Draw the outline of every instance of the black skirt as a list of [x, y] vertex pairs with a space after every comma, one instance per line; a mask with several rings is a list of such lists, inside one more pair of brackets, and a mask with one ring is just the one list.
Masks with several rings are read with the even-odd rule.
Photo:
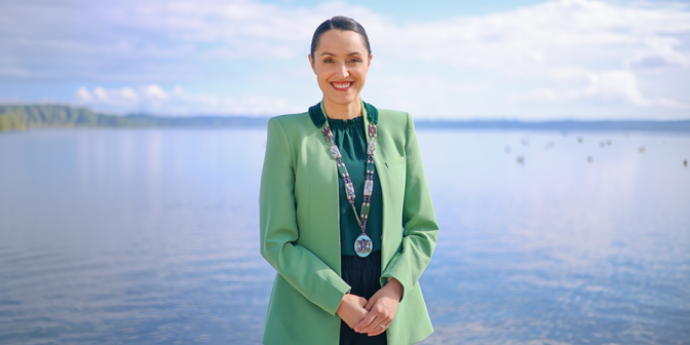
[[[341, 256], [341, 262], [342, 278], [352, 287], [349, 293], [369, 299], [380, 289], [379, 279], [381, 275], [381, 255], [380, 251], [372, 252], [367, 258], [361, 258], [357, 256]], [[374, 337], [370, 337], [366, 334], [357, 333], [341, 320], [340, 337], [340, 345], [386, 345], [387, 341], [386, 332]]]

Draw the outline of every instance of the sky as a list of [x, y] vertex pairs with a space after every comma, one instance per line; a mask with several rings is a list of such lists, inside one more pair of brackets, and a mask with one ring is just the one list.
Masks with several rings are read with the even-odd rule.
[[352, 17], [365, 27], [371, 40], [373, 59], [361, 98], [380, 108], [406, 111], [421, 119], [493, 120], [498, 119], [532, 121], [555, 120], [661, 120], [690, 119], [690, 1], [601, 1], [587, 0], [421, 1], [215, 0], [125, 0], [111, 1], [34, 0], [2, 1], [0, 10], [0, 104], [68, 104], [113, 114], [145, 113], [170, 116], [213, 115], [269, 116], [303, 112], [321, 100], [322, 95], [307, 59], [312, 33], [321, 22], [337, 14]]

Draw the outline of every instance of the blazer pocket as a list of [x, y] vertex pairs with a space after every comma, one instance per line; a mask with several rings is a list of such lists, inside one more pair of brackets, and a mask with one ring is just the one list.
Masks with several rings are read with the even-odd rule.
[[398, 157], [390, 160], [385, 163], [387, 167], [387, 174], [397, 186], [404, 185], [406, 177], [406, 171], [405, 166], [406, 160], [406, 156], [401, 156], [403, 157]]
[[395, 158], [386, 162], [386, 165], [389, 169], [395, 166], [402, 164], [406, 162], [406, 156], [402, 156], [402, 157]]

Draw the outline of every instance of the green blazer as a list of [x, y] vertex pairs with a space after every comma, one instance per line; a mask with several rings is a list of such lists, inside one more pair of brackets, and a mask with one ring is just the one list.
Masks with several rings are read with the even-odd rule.
[[[335, 312], [343, 296], [351, 289], [341, 277], [339, 215], [339, 177], [336, 165], [320, 129], [308, 113], [272, 117], [268, 122], [266, 151], [261, 180], [260, 201], [260, 242], [261, 254], [277, 271], [269, 303], [262, 342], [267, 345], [278, 344], [338, 344], [341, 320]], [[430, 335], [433, 330], [418, 281], [431, 258], [437, 239], [438, 227], [434, 212], [412, 119], [408, 113], [380, 109], [377, 117], [368, 112], [363, 104], [365, 130], [371, 120], [378, 124], [377, 150], [374, 158], [383, 194], [382, 269], [381, 286], [385, 285], [389, 277], [394, 277], [403, 285], [404, 293], [393, 321], [387, 330], [388, 345], [415, 344]]]

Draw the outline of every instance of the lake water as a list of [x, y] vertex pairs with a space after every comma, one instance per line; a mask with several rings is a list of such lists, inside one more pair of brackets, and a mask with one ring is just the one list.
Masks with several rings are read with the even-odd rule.
[[[264, 129], [129, 129], [93, 130], [38, 130], [0, 135], [0, 344], [190, 344], [259, 344], [274, 272], [258, 253], [258, 190], [265, 143]], [[690, 158], [690, 134], [586, 133], [419, 130], [419, 138], [440, 229], [438, 247], [420, 282], [436, 332], [423, 344], [690, 344], [690, 169], [682, 164]]]

